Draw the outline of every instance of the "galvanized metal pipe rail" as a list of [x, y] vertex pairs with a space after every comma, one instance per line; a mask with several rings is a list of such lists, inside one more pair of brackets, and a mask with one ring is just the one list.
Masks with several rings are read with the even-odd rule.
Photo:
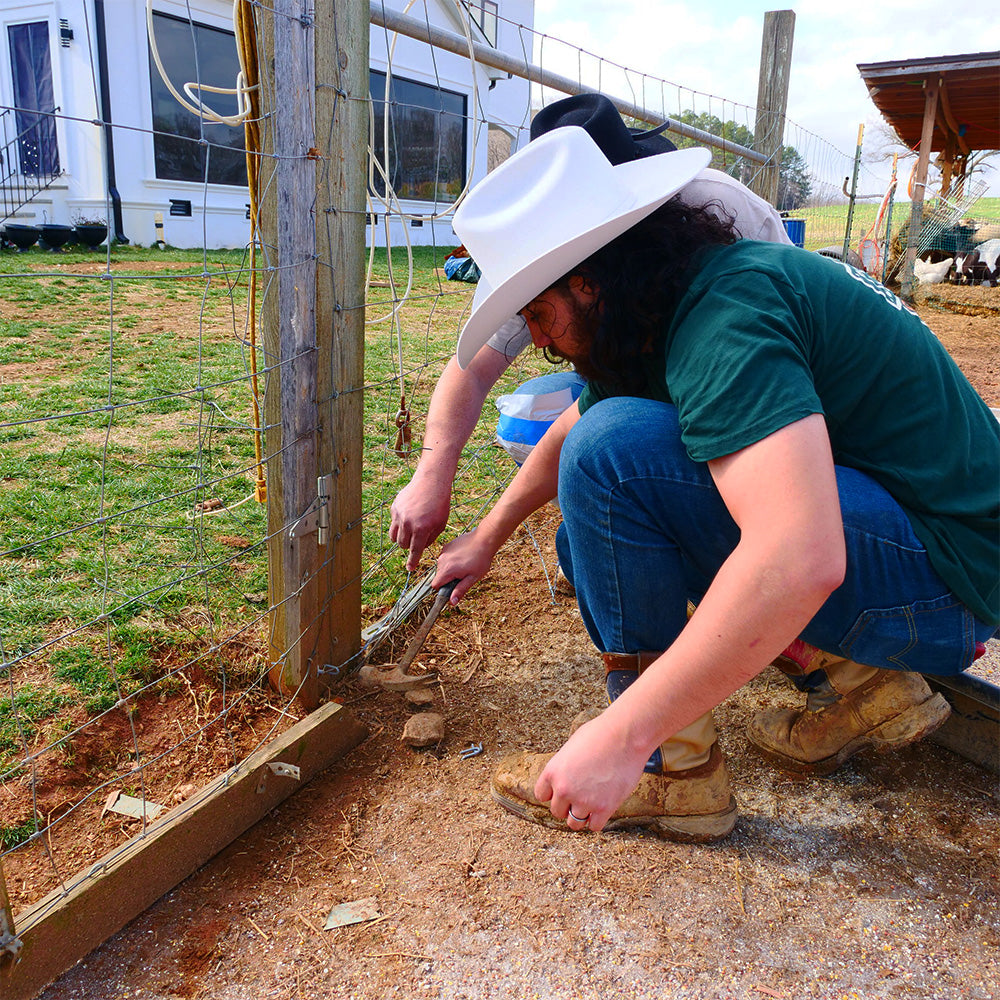
[[[468, 56], [470, 47], [466, 38], [428, 24], [415, 18], [384, 8], [378, 0], [370, 0], [370, 18], [372, 23], [398, 33], [427, 43], [462, 56]], [[479, 63], [529, 80], [571, 95], [594, 92], [591, 88], [581, 86], [577, 81], [548, 71], [531, 63], [507, 55], [486, 44], [472, 42], [472, 54]], [[768, 158], [759, 152], [704, 131], [671, 119], [667, 130], [759, 164], [765, 164]], [[655, 125], [661, 124], [662, 116], [642, 107], [611, 95], [607, 95], [622, 114]]]

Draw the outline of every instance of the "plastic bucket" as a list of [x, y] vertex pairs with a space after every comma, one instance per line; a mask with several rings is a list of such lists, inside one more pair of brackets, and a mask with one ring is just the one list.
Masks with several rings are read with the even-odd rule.
[[782, 222], [787, 235], [794, 245], [800, 248], [804, 248], [806, 220], [800, 219], [783, 218]]

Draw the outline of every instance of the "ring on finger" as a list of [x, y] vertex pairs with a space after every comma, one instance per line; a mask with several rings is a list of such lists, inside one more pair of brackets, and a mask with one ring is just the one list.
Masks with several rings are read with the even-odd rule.
[[584, 817], [580, 817], [576, 815], [570, 806], [568, 813], [569, 817], [576, 821], [580, 823], [586, 823], [590, 817], [589, 813]]

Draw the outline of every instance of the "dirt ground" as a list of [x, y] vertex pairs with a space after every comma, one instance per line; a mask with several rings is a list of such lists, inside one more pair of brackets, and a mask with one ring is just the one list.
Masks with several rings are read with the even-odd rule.
[[[479, 1000], [535, 998], [773, 998], [983, 1000], [1000, 997], [1000, 810], [996, 776], [929, 742], [891, 756], [859, 756], [826, 780], [792, 781], [751, 754], [742, 732], [759, 706], [796, 700], [781, 676], [768, 670], [716, 713], [741, 815], [732, 837], [716, 847], [673, 845], [638, 832], [570, 834], [525, 824], [500, 810], [489, 798], [489, 776], [501, 756], [519, 749], [555, 750], [577, 711], [602, 704], [604, 685], [573, 599], [551, 595], [532, 540], [523, 529], [505, 546], [493, 575], [438, 621], [420, 659], [443, 673], [434, 704], [447, 718], [446, 739], [430, 750], [414, 751], [399, 741], [410, 708], [399, 694], [371, 693], [350, 680], [339, 693], [372, 733], [367, 741], [285, 803], [40, 995], [46, 1000], [186, 997], [213, 1000], [332, 997]], [[1000, 408], [1000, 289], [952, 289], [947, 293], [968, 313], [956, 313], [925, 296], [920, 311], [989, 404]], [[321, 929], [332, 906], [372, 898], [379, 917], [328, 932]], [[555, 568], [552, 514], [531, 523], [550, 573]], [[460, 752], [474, 743], [482, 752], [465, 758]]]

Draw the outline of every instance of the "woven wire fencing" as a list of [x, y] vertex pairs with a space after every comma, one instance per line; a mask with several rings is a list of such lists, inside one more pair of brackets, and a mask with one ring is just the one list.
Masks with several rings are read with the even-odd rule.
[[[295, 685], [277, 691], [269, 680], [293, 644], [273, 627], [274, 617], [314, 581], [306, 578], [277, 588], [268, 550], [288, 538], [298, 519], [274, 513], [271, 473], [286, 448], [268, 416], [289, 361], [265, 345], [261, 325], [277, 301], [276, 281], [289, 264], [260, 230], [248, 246], [225, 252], [108, 246], [95, 251], [3, 253], [0, 325], [0, 454], [0, 856], [15, 936], [26, 929], [16, 916], [46, 900], [53, 905], [88, 878], [97, 862], [147, 834], [153, 822], [305, 716]], [[448, 52], [380, 26], [372, 29], [368, 92], [350, 92], [334, 67], [317, 70], [315, 87], [363, 109], [368, 177], [367, 204], [339, 204], [321, 152], [316, 190], [290, 206], [298, 221], [319, 230], [336, 214], [365, 215], [367, 236], [345, 254], [366, 260], [363, 385], [326, 378], [321, 404], [363, 391], [360, 468], [360, 515], [344, 528], [361, 534], [361, 560], [302, 625], [311, 630], [349, 587], [360, 587], [359, 648], [311, 665], [335, 697], [338, 681], [368, 658], [387, 659], [380, 646], [420, 603], [428, 574], [407, 574], [403, 555], [388, 539], [390, 506], [417, 466], [430, 395], [452, 352], [475, 285], [446, 278], [444, 262], [457, 243], [449, 219], [471, 181], [525, 143], [533, 111], [574, 89], [601, 89], [653, 125], [667, 119], [720, 138], [712, 164], [751, 184], [760, 166], [734, 149], [753, 145], [756, 110], [608, 62], [476, 6], [456, 3], [467, 52]], [[842, 189], [855, 157], [787, 122], [781, 207], [804, 221], [807, 249], [843, 244], [847, 202]], [[494, 389], [462, 457], [443, 541], [472, 526], [517, 469], [495, 442], [495, 398], [548, 367], [529, 353], [516, 360]], [[274, 150], [276, 117], [285, 114], [261, 39], [278, 12], [250, 3], [253, 26], [237, 39], [260, 76], [247, 124], [252, 201], [265, 205], [286, 152]], [[475, 54], [484, 34], [524, 60], [524, 78], [491, 75]], [[315, 262], [317, 282], [335, 283], [339, 268], [325, 249]], [[312, 22], [303, 18], [295, 27], [311, 45]], [[316, 117], [315, 135], [328, 139], [329, 122]], [[559, 89], [538, 82], [546, 73], [562, 78]], [[337, 19], [331, 5], [317, 4], [317, 15]], [[212, 204], [208, 174], [199, 197]], [[329, 573], [329, 554], [313, 572]]]
[[[250, 245], [228, 251], [109, 245], [80, 246], [0, 252], [0, 456], [0, 861], [2, 917], [0, 955], [13, 961], [25, 936], [171, 810], [181, 810], [201, 790], [303, 717], [293, 693], [277, 693], [268, 682], [270, 609], [264, 475], [268, 435], [260, 414], [272, 366], [259, 343], [254, 299], [268, 297], [268, 260]], [[100, 142], [100, 127], [66, 118], [66, 133], [91, 131]], [[212, 204], [208, 153], [200, 200]], [[205, 148], [196, 136], [174, 136], [178, 144]]]

